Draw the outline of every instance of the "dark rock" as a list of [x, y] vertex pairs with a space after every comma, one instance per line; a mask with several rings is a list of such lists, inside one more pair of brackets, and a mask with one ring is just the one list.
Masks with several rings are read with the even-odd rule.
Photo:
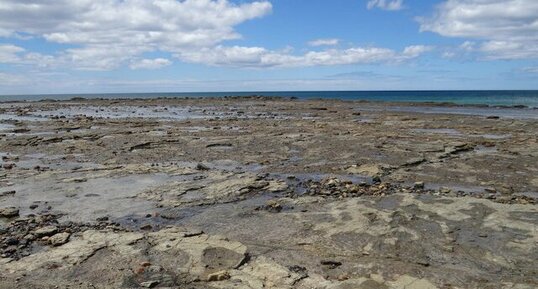
[[8, 196], [13, 195], [17, 192], [14, 190], [10, 191], [8, 191], [2, 192], [0, 193], [0, 197]]
[[414, 189], [420, 190], [424, 189], [425, 185], [424, 182], [415, 182], [413, 186]]
[[209, 170], [211, 169], [207, 166], [201, 163], [198, 163], [196, 166], [196, 170], [205, 171]]
[[322, 263], [320, 264], [328, 267], [332, 269], [336, 268], [342, 265], [342, 263], [338, 261], [328, 260], [323, 260], [319, 262]]

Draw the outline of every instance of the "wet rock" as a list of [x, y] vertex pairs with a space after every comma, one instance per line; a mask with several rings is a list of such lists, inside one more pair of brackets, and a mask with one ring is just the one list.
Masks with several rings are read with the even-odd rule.
[[56, 234], [49, 238], [49, 243], [54, 246], [59, 246], [64, 244], [67, 243], [70, 237], [70, 234], [66, 232], [62, 233], [60, 233]]
[[445, 187], [441, 187], [439, 190], [440, 193], [443, 194], [449, 194], [453, 191], [449, 188]]
[[15, 238], [11, 237], [9, 237], [3, 241], [4, 244], [8, 246], [18, 245], [19, 244], [19, 240]]
[[321, 265], [326, 266], [331, 269], [337, 268], [338, 267], [342, 265], [342, 263], [338, 261], [330, 260], [324, 260], [320, 261], [320, 263]]
[[143, 225], [139, 228], [142, 230], [144, 230], [148, 231], [153, 229], [152, 225], [148, 224], [144, 224], [146, 225]]
[[231, 147], [234, 145], [230, 143], [212, 143], [214, 144], [210, 144], [206, 145], [206, 148], [210, 148], [227, 147]]
[[192, 237], [199, 236], [205, 233], [201, 230], [190, 230], [192, 231], [188, 231], [183, 233], [183, 237], [187, 238]]
[[486, 193], [495, 194], [497, 193], [497, 190], [494, 188], [485, 188], [484, 190]]
[[2, 167], [7, 170], [10, 170], [14, 168], [15, 166], [15, 164], [13, 163], [4, 163]]
[[9, 218], [15, 217], [19, 216], [19, 209], [15, 207], [6, 207], [8, 208], [4, 208], [0, 209], [0, 217]]
[[199, 163], [197, 164], [195, 169], [201, 171], [206, 171], [211, 169], [207, 166], [201, 163]]
[[278, 201], [274, 200], [268, 200], [265, 205], [261, 206], [256, 208], [256, 210], [264, 210], [275, 213], [278, 213], [282, 211], [283, 207]]
[[424, 157], [419, 157], [417, 158], [413, 158], [406, 161], [406, 162], [403, 166], [409, 167], [410, 166], [417, 166], [427, 161], [426, 160]]
[[38, 229], [33, 233], [38, 237], [52, 236], [58, 232], [58, 228], [55, 226], [47, 226]]
[[381, 183], [382, 181], [380, 177], [376, 175], [377, 176], [373, 176], [372, 178], [372, 182], [376, 184]]
[[0, 197], [11, 196], [15, 194], [17, 192], [14, 190], [10, 190], [12, 191], [8, 191], [0, 192]]

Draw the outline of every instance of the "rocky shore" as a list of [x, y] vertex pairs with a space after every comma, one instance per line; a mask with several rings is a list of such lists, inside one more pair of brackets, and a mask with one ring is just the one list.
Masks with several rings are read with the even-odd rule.
[[343, 101], [252, 97], [126, 100], [85, 100], [0, 103], [0, 288], [357, 288], [361, 289], [538, 288], [538, 118], [535, 110], [523, 108], [480, 108]]

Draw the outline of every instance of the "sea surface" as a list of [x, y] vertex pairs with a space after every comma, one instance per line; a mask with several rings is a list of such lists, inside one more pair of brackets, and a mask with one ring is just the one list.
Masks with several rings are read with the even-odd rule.
[[484, 90], [476, 91], [274, 91], [230, 92], [156, 93], [122, 93], [78, 94], [53, 94], [31, 95], [0, 95], [0, 101], [34, 101], [46, 99], [62, 100], [66, 100], [77, 97], [81, 97], [90, 99], [95, 98], [123, 99], [172, 97], [213, 97], [236, 96], [246, 96], [255, 95], [285, 97], [294, 97], [300, 99], [330, 99], [398, 102], [425, 103], [425, 102], [442, 103], [450, 103], [464, 105], [507, 106], [525, 106], [531, 108], [538, 108], [538, 90], [504, 90], [488, 91]]

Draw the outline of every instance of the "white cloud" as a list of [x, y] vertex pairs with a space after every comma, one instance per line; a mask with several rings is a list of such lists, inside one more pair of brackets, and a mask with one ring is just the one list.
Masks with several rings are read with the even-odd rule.
[[390, 10], [392, 11], [399, 10], [403, 9], [403, 0], [369, 0], [367, 4], [367, 8], [370, 9], [377, 8], [385, 10]]
[[20, 61], [19, 53], [26, 51], [22, 48], [14, 45], [0, 45], [0, 63], [15, 63], [19, 61]]
[[322, 46], [333, 46], [338, 45], [340, 40], [338, 39], [332, 38], [330, 39], [319, 39], [313, 40], [309, 42], [308, 43], [309, 46], [315, 46], [313, 47]]
[[167, 66], [171, 65], [172, 63], [169, 59], [161, 58], [157, 58], [153, 59], [143, 59], [134, 61], [130, 64], [130, 68], [133, 69], [158, 69]]
[[0, 36], [9, 36], [14, 37], [22, 33], [29, 36], [39, 36], [51, 42], [75, 45], [79, 47], [63, 51], [55, 57], [57, 63], [68, 63], [82, 69], [99, 70], [112, 69], [136, 59], [145, 52], [157, 51], [176, 52], [214, 46], [226, 40], [236, 39], [242, 37], [234, 30], [235, 26], [248, 20], [264, 16], [271, 12], [273, 6], [265, 0], [237, 5], [227, 0], [187, 0], [183, 1], [169, 0], [146, 1], [142, 0], [69, 0], [47, 1], [35, 0], [3, 0], [0, 4]]
[[521, 59], [538, 58], [538, 1], [534, 0], [447, 0], [438, 6], [436, 14], [430, 18], [420, 18], [421, 31], [430, 31], [445, 36], [467, 38], [480, 40], [478, 46], [471, 49], [483, 52], [488, 59]]
[[[42, 38], [49, 42], [64, 44], [71, 48], [62, 49], [51, 55], [44, 55], [11, 45], [0, 46], [0, 63], [86, 70], [111, 70], [125, 66], [135, 69], [157, 69], [172, 64], [171, 60], [164, 58], [146, 59], [145, 55], [155, 52], [171, 55], [185, 62], [222, 66], [243, 67], [296, 67], [375, 63], [397, 63], [415, 58], [432, 48], [425, 46], [410, 46], [399, 52], [388, 48], [372, 47], [354, 47], [346, 49], [328, 49], [307, 51], [302, 54], [293, 54], [292, 49], [270, 50], [262, 47], [224, 46], [223, 41], [242, 38], [235, 30], [236, 26], [246, 21], [270, 14], [272, 7], [268, 0], [242, 1], [238, 4], [229, 0], [76, 0], [43, 1], [39, 0], [1, 0], [0, 5], [0, 36]], [[384, 9], [400, 9], [402, 1], [377, 1], [372, 5]], [[339, 43], [339, 39], [318, 39], [310, 42], [311, 46], [333, 46]]]
[[8, 44], [6, 45], [0, 45], [0, 63], [15, 64], [34, 64], [40, 67], [45, 67], [50, 66], [54, 62], [54, 58], [50, 56], [43, 55], [39, 53], [29, 52], [24, 48], [13, 45]]
[[398, 63], [415, 58], [432, 49], [432, 47], [420, 45], [406, 47], [401, 53], [387, 48], [369, 47], [358, 47], [346, 49], [331, 49], [320, 51], [310, 51], [301, 55], [295, 55], [291, 54], [286, 51], [273, 51], [260, 47], [247, 47], [235, 46], [231, 47], [221, 46], [214, 48], [209, 48], [181, 53], [176, 55], [180, 59], [187, 62], [200, 63], [217, 66], [256, 67], [296, 67], [319, 66], [377, 63]]

